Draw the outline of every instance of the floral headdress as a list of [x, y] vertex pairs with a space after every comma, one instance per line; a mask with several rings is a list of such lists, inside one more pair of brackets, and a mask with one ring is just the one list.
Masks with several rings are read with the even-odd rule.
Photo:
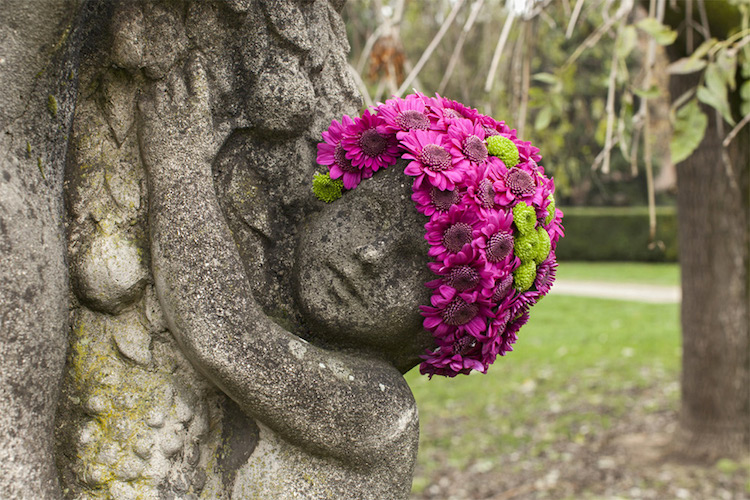
[[334, 120], [318, 145], [318, 163], [328, 167], [328, 174], [316, 174], [312, 189], [322, 201], [331, 202], [341, 196], [342, 189], [353, 189], [363, 180], [403, 159], [410, 160], [403, 172], [414, 177], [412, 198], [418, 211], [429, 218], [425, 227], [431, 261], [428, 265], [437, 278], [425, 284], [433, 291], [430, 306], [420, 306], [424, 328], [432, 333], [437, 347], [425, 353], [420, 368], [421, 374], [451, 376], [476, 370], [484, 373], [497, 356], [512, 350], [519, 329], [529, 318], [529, 308], [548, 292], [554, 280], [557, 265], [555, 251], [558, 239], [563, 235], [562, 212], [554, 206], [554, 180], [545, 176], [538, 149], [516, 137], [516, 132], [501, 122], [439, 95], [431, 98], [417, 92], [404, 98], [393, 98], [353, 119], [345, 115], [340, 122]]

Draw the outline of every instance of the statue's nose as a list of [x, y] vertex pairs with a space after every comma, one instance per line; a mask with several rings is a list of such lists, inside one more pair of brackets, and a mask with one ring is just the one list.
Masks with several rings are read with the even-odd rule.
[[385, 262], [389, 252], [389, 238], [385, 237], [373, 241], [365, 245], [355, 248], [354, 253], [357, 259], [362, 263], [369, 266], [377, 266]]

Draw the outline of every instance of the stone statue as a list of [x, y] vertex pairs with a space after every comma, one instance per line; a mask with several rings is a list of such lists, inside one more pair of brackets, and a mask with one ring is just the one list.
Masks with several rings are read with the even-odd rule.
[[[361, 106], [346, 60], [348, 48], [338, 0], [45, 0], [41, 23], [27, 3], [0, 6], [0, 38], [30, 50], [11, 50], [0, 59], [19, 75], [0, 84], [4, 150], [0, 188], [0, 252], [13, 264], [0, 270], [1, 375], [0, 424], [0, 483], [9, 498], [140, 499], [348, 498], [396, 499], [408, 497], [417, 450], [418, 418], [414, 399], [402, 375], [422, 360], [421, 373], [452, 376], [486, 368], [511, 347], [533, 304], [550, 289], [556, 268], [554, 248], [562, 233], [552, 180], [545, 176], [537, 150], [504, 124], [452, 100], [418, 94], [378, 105], [384, 129], [368, 110], [337, 144], [331, 134]], [[327, 185], [350, 189], [334, 204], [321, 203], [310, 188], [319, 163], [328, 166]], [[26, 24], [42, 31], [32, 36], [20, 27]], [[30, 103], [18, 102], [25, 91]]]
[[360, 101], [344, 59], [348, 49], [337, 1], [105, 2], [95, 5], [101, 24], [92, 28], [81, 50], [80, 85], [65, 173], [70, 277], [75, 296], [68, 356], [56, 430], [56, 461], [67, 498], [405, 498], [409, 491], [418, 438], [417, 410], [401, 374], [416, 364], [430, 339], [422, 333], [418, 305], [427, 301], [427, 255], [420, 217], [409, 200], [409, 181], [394, 170], [351, 196], [351, 202], [323, 208], [310, 191], [317, 142], [332, 118], [356, 111]]

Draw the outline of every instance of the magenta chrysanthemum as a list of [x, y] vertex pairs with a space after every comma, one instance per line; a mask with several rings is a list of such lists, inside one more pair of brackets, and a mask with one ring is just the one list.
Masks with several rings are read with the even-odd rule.
[[450, 144], [443, 134], [433, 131], [413, 130], [404, 136], [400, 143], [406, 151], [401, 158], [413, 160], [407, 166], [404, 171], [407, 175], [415, 176], [415, 187], [420, 188], [426, 179], [428, 184], [436, 187], [441, 190], [454, 189], [455, 183], [461, 180], [463, 176], [460, 170], [453, 168], [452, 157], [449, 151]]
[[346, 157], [351, 160], [353, 166], [367, 168], [375, 172], [381, 168], [386, 168], [395, 163], [399, 156], [399, 149], [398, 144], [394, 136], [385, 132], [381, 118], [368, 110], [351, 125], [347, 129], [341, 141], [343, 147], [346, 151]]
[[[412, 177], [412, 199], [418, 212], [426, 216], [425, 237], [430, 246], [428, 254], [433, 260], [427, 265], [436, 277], [425, 285], [432, 290], [430, 305], [420, 305], [424, 328], [433, 334], [435, 347], [421, 356], [420, 374], [451, 376], [477, 371], [484, 373], [497, 357], [511, 351], [519, 330], [529, 317], [529, 309], [551, 288], [557, 267], [555, 248], [563, 232], [561, 221], [562, 213], [554, 204], [554, 181], [545, 175], [538, 149], [517, 137], [516, 132], [505, 124], [460, 103], [440, 96], [429, 97], [416, 93], [402, 98], [391, 98], [354, 120], [347, 116], [332, 122], [318, 147], [318, 163], [328, 166], [331, 180], [341, 178], [346, 189], [352, 189], [379, 169], [389, 167], [400, 157], [408, 162], [403, 173]], [[500, 142], [513, 150], [513, 158], [503, 160]], [[540, 250], [526, 249], [535, 235]], [[499, 135], [505, 139], [487, 139]]]
[[461, 197], [458, 188], [442, 190], [430, 185], [427, 189], [414, 189], [412, 199], [415, 203], [418, 211], [424, 215], [430, 216], [438, 212], [443, 213], [448, 211], [450, 207], [459, 203]]

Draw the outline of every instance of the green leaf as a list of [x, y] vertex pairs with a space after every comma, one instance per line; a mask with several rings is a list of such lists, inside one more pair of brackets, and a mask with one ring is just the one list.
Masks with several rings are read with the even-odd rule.
[[712, 38], [705, 41], [697, 48], [690, 54], [690, 58], [695, 60], [700, 59], [707, 54], [709, 50], [715, 46], [717, 42], [717, 38]]
[[636, 88], [632, 91], [641, 98], [651, 99], [659, 97], [661, 93], [660, 89], [656, 85], [652, 85], [649, 89], [638, 89]]
[[667, 68], [668, 73], [673, 74], [687, 74], [699, 71], [705, 68], [707, 64], [704, 60], [689, 58], [682, 58], [669, 65]]
[[621, 59], [625, 59], [635, 47], [637, 43], [637, 32], [634, 26], [626, 26], [620, 33], [616, 41], [615, 49], [619, 58]]
[[705, 104], [710, 106], [717, 110], [728, 123], [734, 125], [735, 122], [732, 116], [727, 96], [727, 85], [724, 74], [717, 64], [712, 63], [707, 66], [705, 74], [704, 86], [698, 88], [697, 93], [698, 99]]
[[692, 99], [689, 103], [680, 108], [676, 113], [673, 125], [673, 133], [670, 145], [670, 150], [672, 162], [676, 164], [688, 158], [699, 145], [703, 139], [708, 123], [708, 119], [702, 111], [696, 100]]
[[558, 77], [552, 74], [544, 72], [540, 72], [533, 75], [532, 79], [540, 82], [552, 85], [557, 84], [559, 81]]
[[552, 115], [552, 109], [549, 107], [544, 107], [537, 113], [534, 126], [535, 130], [542, 131], [546, 129], [549, 125], [551, 121]]
[[727, 87], [733, 91], [736, 87], [737, 56], [733, 56], [729, 55], [728, 51], [722, 50], [717, 55], [716, 65], [722, 76]]
[[659, 45], [666, 46], [671, 44], [677, 39], [677, 32], [664, 25], [654, 18], [649, 17], [637, 23], [636, 26], [647, 33], [652, 36]]

